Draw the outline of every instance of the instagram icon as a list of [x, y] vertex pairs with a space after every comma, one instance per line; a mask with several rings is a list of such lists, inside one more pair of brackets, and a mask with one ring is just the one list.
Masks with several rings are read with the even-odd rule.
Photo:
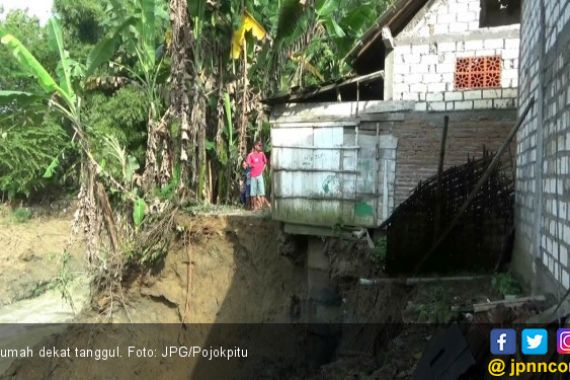
[[557, 352], [560, 354], [570, 354], [570, 329], [567, 329], [561, 328], [557, 330]]

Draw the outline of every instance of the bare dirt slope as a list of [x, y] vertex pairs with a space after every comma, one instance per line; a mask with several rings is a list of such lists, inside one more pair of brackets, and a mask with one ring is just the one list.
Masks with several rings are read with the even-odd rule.
[[265, 217], [250, 215], [180, 216], [177, 221], [179, 230], [187, 231], [188, 236], [179, 240], [167, 256], [160, 270], [146, 273], [131, 285], [131, 293], [138, 302], [144, 302], [146, 317], [137, 313], [138, 306], [133, 311], [135, 319], [140, 322], [165, 322], [163, 312], [159, 313], [161, 318], [154, 321], [152, 307], [148, 301], [152, 299], [158, 308], [168, 307], [173, 311], [168, 322], [208, 323], [242, 323], [285, 322], [290, 321], [291, 299], [305, 296], [306, 275], [302, 267], [297, 267], [280, 254], [279, 237], [281, 233], [279, 224]]
[[[11, 211], [6, 208], [0, 208], [0, 274], [0, 307], [7, 305], [19, 300], [38, 296], [47, 290], [58, 276], [61, 270], [65, 247], [70, 235], [71, 215], [33, 217], [25, 222], [17, 222], [13, 217]], [[79, 244], [74, 244], [70, 250], [70, 270], [76, 274], [80, 273], [84, 264]]]

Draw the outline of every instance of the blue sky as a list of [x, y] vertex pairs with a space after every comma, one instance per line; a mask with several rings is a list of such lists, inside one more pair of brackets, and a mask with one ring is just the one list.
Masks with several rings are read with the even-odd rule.
[[[3, 8], [5, 13], [10, 10], [15, 9], [26, 9], [28, 13], [38, 17], [41, 23], [44, 24], [50, 16], [53, 3], [53, 0], [0, 0], [0, 8]], [[1, 14], [0, 17], [4, 17]]]

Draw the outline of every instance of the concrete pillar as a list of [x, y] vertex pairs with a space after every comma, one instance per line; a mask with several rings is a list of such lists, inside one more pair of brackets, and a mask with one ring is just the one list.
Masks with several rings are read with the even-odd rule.
[[308, 313], [307, 317], [309, 323], [338, 323], [342, 322], [342, 316], [341, 307], [342, 301], [334, 286], [330, 280], [330, 270], [331, 268], [329, 258], [325, 253], [324, 241], [316, 237], [309, 237], [307, 251], [308, 257], [307, 264], [308, 298]]
[[387, 101], [388, 100], [393, 100], [393, 94], [394, 72], [394, 56], [395, 58], [394, 50], [386, 51], [384, 66], [384, 89], [383, 100]]

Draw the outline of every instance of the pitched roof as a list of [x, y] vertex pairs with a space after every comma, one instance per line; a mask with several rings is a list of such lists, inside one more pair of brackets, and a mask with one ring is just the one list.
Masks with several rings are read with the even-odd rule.
[[350, 63], [355, 61], [365, 52], [369, 49], [378, 38], [381, 38], [383, 27], [388, 27], [394, 36], [398, 34], [412, 19], [416, 14], [429, 0], [396, 0], [377, 20], [373, 26], [366, 32], [349, 52], [345, 59]]

